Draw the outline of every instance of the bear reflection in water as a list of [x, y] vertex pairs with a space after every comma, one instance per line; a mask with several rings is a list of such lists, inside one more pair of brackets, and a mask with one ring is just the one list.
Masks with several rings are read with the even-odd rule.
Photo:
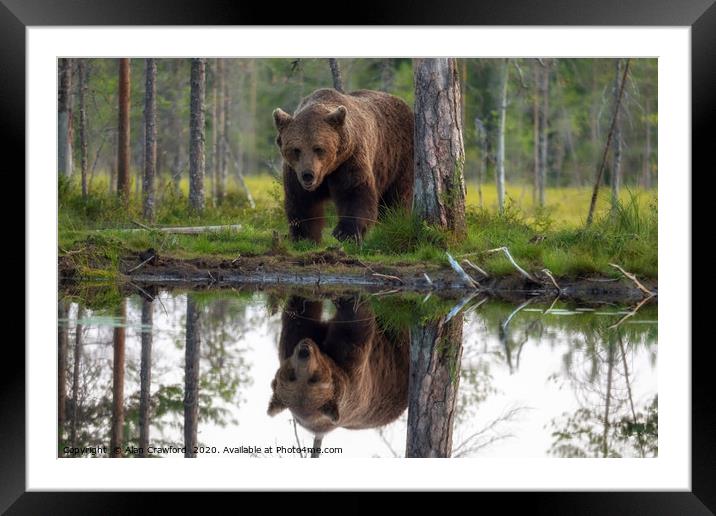
[[334, 301], [336, 313], [330, 321], [320, 321], [324, 302], [291, 296], [283, 312], [279, 351], [280, 366], [271, 384], [273, 393], [268, 408], [268, 415], [273, 416], [286, 409], [290, 410], [297, 423], [320, 437], [336, 428], [360, 429], [380, 427], [396, 420], [407, 407], [409, 359], [409, 339], [407, 331], [391, 332], [378, 328], [374, 312], [367, 301], [358, 297], [341, 297]]

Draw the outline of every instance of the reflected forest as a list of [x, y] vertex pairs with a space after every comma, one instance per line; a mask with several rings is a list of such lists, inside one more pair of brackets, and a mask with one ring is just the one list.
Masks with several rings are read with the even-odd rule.
[[306, 291], [147, 292], [108, 302], [101, 292], [83, 291], [90, 304], [75, 295], [63, 296], [58, 306], [59, 370], [58, 453], [60, 457], [197, 457], [229, 453], [244, 457], [557, 457], [654, 457], [658, 453], [656, 368], [657, 306], [647, 304], [636, 311], [607, 303], [584, 306], [534, 298], [520, 304], [480, 296], [459, 300], [431, 296], [358, 292], [318, 293]]

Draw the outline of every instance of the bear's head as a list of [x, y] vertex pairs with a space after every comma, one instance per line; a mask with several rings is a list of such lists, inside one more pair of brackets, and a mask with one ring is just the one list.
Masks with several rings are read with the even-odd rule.
[[272, 417], [287, 408], [291, 411], [296, 421], [309, 430], [319, 435], [325, 434], [336, 427], [339, 421], [339, 401], [345, 385], [345, 375], [330, 357], [324, 354], [313, 340], [306, 338], [298, 342], [291, 355], [283, 360], [271, 384], [273, 393], [267, 412]]
[[343, 132], [347, 111], [342, 105], [332, 110], [321, 104], [315, 104], [301, 110], [295, 117], [278, 108], [273, 113], [274, 122], [279, 134], [276, 140], [284, 159], [296, 173], [299, 184], [307, 191], [314, 191], [321, 185], [326, 176], [335, 170], [341, 163], [340, 159], [342, 143], [344, 139]]

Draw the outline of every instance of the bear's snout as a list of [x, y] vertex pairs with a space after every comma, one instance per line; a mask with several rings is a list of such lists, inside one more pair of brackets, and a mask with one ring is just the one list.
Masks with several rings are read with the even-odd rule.
[[310, 354], [310, 344], [305, 340], [298, 343], [297, 350], [297, 358], [301, 360], [305, 360], [309, 358]]

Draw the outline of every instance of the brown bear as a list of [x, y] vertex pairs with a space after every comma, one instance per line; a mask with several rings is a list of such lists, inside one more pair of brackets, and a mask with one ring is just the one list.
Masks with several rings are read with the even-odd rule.
[[385, 425], [397, 419], [407, 406], [409, 362], [409, 339], [407, 330], [392, 334], [377, 327], [375, 315], [366, 302], [354, 297], [345, 297], [335, 300], [336, 314], [329, 322], [320, 321], [324, 303], [293, 295], [288, 301], [282, 315], [282, 328], [279, 345], [280, 366], [271, 383], [273, 393], [267, 412], [272, 417], [288, 407], [297, 423], [320, 437], [338, 427], [353, 429], [373, 428]]
[[303, 98], [293, 116], [278, 108], [273, 112], [274, 122], [278, 132], [277, 142], [283, 158], [283, 178], [286, 209], [292, 240], [309, 239], [319, 243], [324, 222], [323, 203], [330, 198], [335, 204], [339, 220], [332, 234], [339, 240], [353, 239], [361, 241], [369, 226], [376, 222], [380, 207], [410, 207], [412, 201], [413, 181], [413, 135], [414, 119], [412, 111], [404, 101], [384, 92], [364, 90], [344, 94], [332, 89], [320, 89]]

